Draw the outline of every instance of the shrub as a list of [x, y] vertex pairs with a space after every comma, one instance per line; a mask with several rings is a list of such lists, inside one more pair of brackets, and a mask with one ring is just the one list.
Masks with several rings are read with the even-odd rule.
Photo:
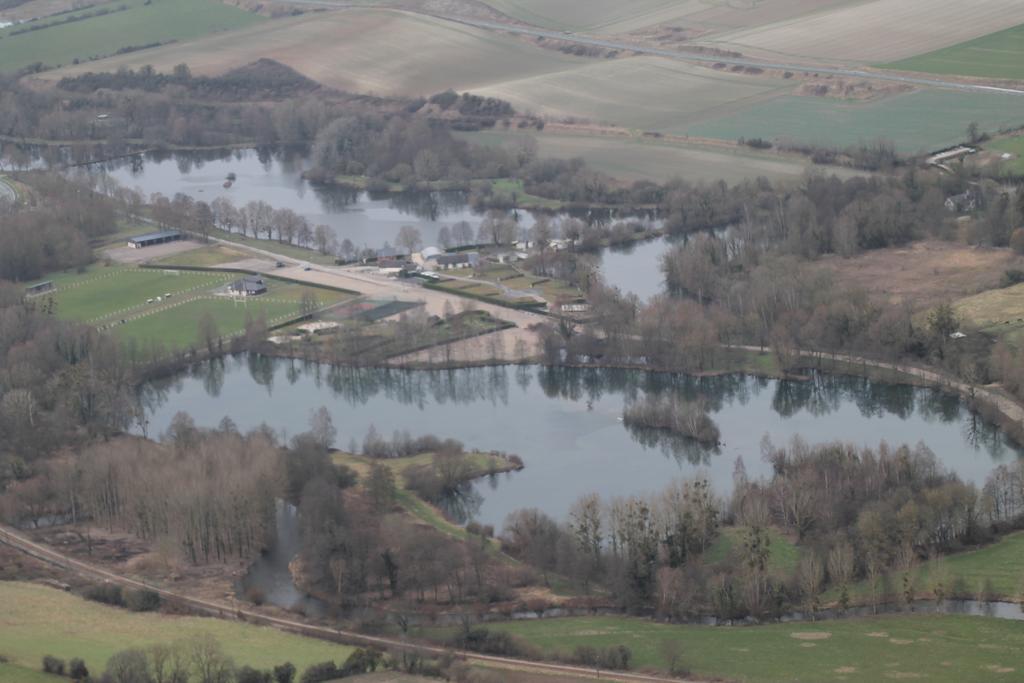
[[261, 671], [248, 666], [243, 666], [236, 671], [235, 678], [236, 683], [272, 683], [271, 672]]
[[83, 595], [86, 599], [102, 603], [121, 607], [125, 606], [123, 591], [120, 585], [105, 583], [92, 586], [86, 589]]
[[342, 677], [342, 673], [332, 660], [312, 665], [304, 672], [301, 678], [301, 683], [320, 683]]
[[74, 658], [70, 660], [68, 668], [68, 676], [76, 681], [84, 681], [89, 679], [89, 671], [84, 661], [79, 658]]
[[49, 655], [45, 655], [42, 660], [42, 668], [43, 672], [60, 676], [65, 675], [65, 664], [64, 660]]
[[139, 612], [156, 611], [161, 605], [161, 597], [157, 592], [149, 589], [140, 589], [127, 592], [124, 596], [125, 606], [132, 611]]
[[534, 649], [528, 644], [508, 633], [501, 631], [493, 631], [483, 627], [477, 627], [465, 631], [451, 641], [453, 646], [466, 650], [486, 654], [502, 656], [513, 656], [527, 658], [536, 657]]
[[1002, 284], [1003, 287], [1010, 287], [1024, 282], [1024, 269], [1007, 269], [1004, 273]]
[[295, 666], [290, 662], [286, 662], [273, 668], [273, 679], [275, 683], [293, 683], [296, 672]]
[[597, 667], [612, 670], [628, 670], [632, 663], [632, 651], [624, 645], [612, 646], [605, 648], [600, 648], [584, 645], [579, 645], [574, 650], [570, 658], [573, 663], [589, 667]]

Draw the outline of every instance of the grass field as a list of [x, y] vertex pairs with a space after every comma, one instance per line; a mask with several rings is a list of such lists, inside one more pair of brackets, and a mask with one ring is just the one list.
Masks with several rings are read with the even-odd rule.
[[731, 139], [755, 137], [798, 140], [829, 146], [843, 146], [882, 138], [894, 141], [901, 151], [914, 152], [939, 148], [965, 140], [967, 125], [973, 121], [985, 132], [1017, 127], [1024, 123], [1024, 98], [1009, 95], [962, 93], [943, 91], [919, 91], [865, 103], [796, 96], [784, 97], [722, 117], [686, 127], [688, 133], [704, 137]]
[[270, 326], [300, 315], [303, 297], [307, 292], [316, 297], [318, 308], [338, 303], [352, 297], [346, 293], [267, 278], [268, 291], [265, 295], [239, 300], [216, 294], [225, 286], [240, 275], [229, 273], [176, 271], [122, 267], [92, 266], [83, 273], [61, 273], [43, 278], [53, 281], [57, 291], [52, 295], [58, 316], [109, 328], [119, 338], [143, 343], [158, 342], [169, 348], [181, 348], [198, 343], [198, 322], [207, 312], [213, 315], [219, 335], [226, 337], [243, 332], [247, 318], [264, 318]]
[[[770, 552], [768, 566], [770, 572], [777, 577], [788, 579], [793, 573], [799, 560], [799, 550], [791, 540], [777, 530], [773, 528], [768, 531], [770, 544], [769, 548]], [[708, 564], [719, 564], [731, 561], [733, 551], [741, 549], [746, 529], [737, 527], [726, 527], [704, 555], [704, 561]]]
[[[487, 625], [518, 635], [548, 654], [569, 654], [578, 644], [604, 647], [624, 644], [632, 650], [637, 668], [666, 669], [665, 643], [676, 642], [683, 664], [693, 675], [751, 683], [829, 683], [833, 681], [872, 683], [889, 680], [919, 679], [940, 683], [950, 683], [1016, 680], [1024, 669], [1024, 630], [1019, 623], [1004, 620], [957, 616], [890, 616], [822, 622], [724, 628], [668, 625], [642, 619], [623, 617], [594, 617], [550, 619]], [[433, 635], [443, 637], [450, 632], [439, 629]]]
[[1017, 174], [1024, 174], [1024, 134], [1011, 137], [999, 138], [990, 142], [985, 144], [986, 149], [998, 152], [1011, 154], [1013, 158], [1001, 161], [1007, 171]]
[[1010, 79], [1024, 79], [1024, 24], [1013, 27], [953, 46], [903, 60], [882, 65], [883, 68], [930, 73]]
[[93, 266], [81, 274], [60, 274], [43, 278], [53, 281], [58, 290], [54, 295], [57, 314], [61, 317], [72, 320], [94, 322], [113, 316], [122, 316], [142, 310], [148, 306], [146, 300], [171, 293], [172, 298], [208, 289], [228, 282], [232, 276], [226, 274], [181, 272], [171, 274], [163, 271], [120, 267], [108, 268]]
[[[116, 0], [76, 12], [38, 21], [35, 25], [48, 27], [12, 36], [16, 30], [23, 30], [26, 26], [15, 26], [0, 30], [0, 68], [13, 70], [38, 62], [50, 66], [69, 65], [76, 59], [83, 61], [113, 54], [121, 49], [172, 41], [187, 41], [208, 34], [242, 27], [261, 22], [261, 16], [212, 0]], [[57, 25], [61, 20], [84, 16], [103, 8], [111, 10], [108, 14]], [[122, 5], [128, 9], [119, 10]]]
[[955, 301], [953, 305], [957, 312], [968, 322], [986, 333], [1016, 341], [1024, 339], [1024, 283], [1011, 287], [991, 290]]
[[790, 21], [779, 21], [717, 36], [709, 43], [759, 57], [813, 58], [856, 63], [894, 61], [909, 58], [977, 38], [1024, 22], [1024, 4], [1016, 0], [973, 0], [968, 3], [961, 0], [869, 0], [862, 2], [848, 3], [821, 11], [811, 12]]
[[343, 661], [352, 650], [348, 647], [280, 632], [269, 628], [210, 618], [172, 616], [152, 613], [136, 613], [87, 601], [71, 594], [40, 585], [16, 582], [0, 582], [0, 653], [11, 661], [0, 670], [0, 681], [68, 680], [42, 677], [28, 677], [39, 668], [42, 656], [48, 654], [65, 659], [81, 657], [94, 674], [102, 672], [109, 657], [116, 652], [131, 647], [141, 647], [199, 636], [216, 638], [237, 663], [265, 669], [289, 660], [301, 671], [313, 663], [326, 660]]

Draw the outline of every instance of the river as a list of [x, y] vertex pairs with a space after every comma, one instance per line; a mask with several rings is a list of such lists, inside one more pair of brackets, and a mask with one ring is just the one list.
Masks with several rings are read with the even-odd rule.
[[[200, 425], [212, 427], [227, 415], [244, 431], [264, 423], [288, 438], [307, 429], [310, 412], [323, 405], [329, 409], [339, 433], [336, 445], [343, 450], [361, 442], [371, 425], [386, 436], [397, 430], [461, 439], [468, 448], [504, 451], [522, 456], [526, 469], [477, 481], [472, 494], [451, 512], [458, 521], [475, 520], [500, 527], [507, 514], [522, 507], [536, 507], [561, 521], [574, 500], [590, 491], [609, 497], [658, 491], [674, 478], [707, 476], [718, 493], [729, 493], [737, 460], [741, 458], [750, 477], [770, 474], [761, 454], [763, 437], [781, 446], [797, 435], [811, 443], [839, 440], [869, 446], [923, 443], [933, 450], [941, 462], [965, 480], [982, 484], [994, 465], [1023, 455], [1000, 431], [971, 414], [956, 397], [934, 389], [874, 382], [859, 378], [814, 374], [810, 381], [785, 381], [738, 375], [704, 378], [641, 371], [552, 369], [536, 366], [478, 368], [443, 371], [341, 368], [256, 356], [238, 356], [204, 363], [177, 377], [149, 384], [144, 391], [148, 407], [148, 433], [155, 436], [165, 430], [176, 411], [187, 411]], [[625, 401], [648, 392], [672, 392], [686, 398], [703, 397], [723, 435], [723, 445], [714, 449], [648, 432], [631, 432], [620, 420]]]

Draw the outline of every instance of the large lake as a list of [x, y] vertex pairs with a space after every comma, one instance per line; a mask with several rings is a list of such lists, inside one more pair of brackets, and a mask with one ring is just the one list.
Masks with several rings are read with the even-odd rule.
[[[158, 192], [170, 197], [179, 192], [209, 202], [218, 197], [229, 197], [238, 207], [255, 200], [265, 201], [275, 208], [290, 208], [314, 223], [331, 226], [339, 240], [348, 238], [358, 247], [378, 248], [389, 242], [393, 244], [402, 226], [411, 225], [420, 229], [425, 245], [437, 244], [439, 229], [464, 220], [477, 229], [484, 216], [467, 205], [467, 193], [454, 191], [435, 192], [371, 193], [341, 187], [312, 184], [301, 176], [310, 165], [305, 155], [249, 150], [237, 150], [233, 152], [150, 154], [88, 166], [88, 172], [106, 172], [124, 186], [141, 190], [147, 196]], [[623, 291], [635, 293], [645, 300], [661, 291], [660, 255], [668, 248], [668, 243], [661, 239], [602, 252], [600, 258], [605, 279]], [[514, 215], [522, 228], [527, 229], [535, 223], [533, 213], [518, 210]], [[572, 214], [587, 220], [610, 220], [609, 212], [582, 212]], [[223, 187], [228, 173], [234, 173], [237, 179], [230, 188]]]
[[[767, 475], [770, 469], [760, 456], [764, 436], [781, 446], [797, 435], [812, 443], [839, 440], [866, 446], [924, 443], [965, 480], [982, 483], [995, 465], [1023, 455], [996, 429], [974, 417], [956, 398], [938, 390], [875, 382], [853, 377], [816, 375], [809, 381], [782, 381], [735, 375], [711, 378], [633, 371], [551, 369], [535, 366], [428, 371], [341, 368], [254, 356], [231, 357], [198, 365], [186, 374], [146, 386], [149, 435], [161, 434], [177, 411], [186, 411], [202, 426], [215, 427], [223, 416], [230, 416], [242, 430], [265, 424], [289, 437], [306, 430], [311, 411], [326, 405], [339, 432], [337, 447], [348, 448], [352, 440], [360, 443], [372, 424], [386, 436], [396, 430], [458, 438], [471, 448], [500, 450], [521, 455], [527, 468], [480, 481], [452, 513], [499, 526], [510, 511], [534, 506], [564, 520], [572, 501], [593, 491], [607, 497], [658, 491], [674, 479], [704, 474], [721, 494], [730, 491], [736, 459], [742, 458], [749, 476]], [[647, 392], [669, 392], [706, 399], [723, 435], [723, 446], [710, 450], [687, 441], [666, 440], [653, 433], [631, 433], [620, 420], [625, 401]]]

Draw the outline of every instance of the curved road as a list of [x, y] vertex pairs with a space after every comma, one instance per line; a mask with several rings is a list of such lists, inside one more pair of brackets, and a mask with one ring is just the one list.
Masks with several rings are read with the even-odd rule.
[[0, 176], [0, 201], [6, 201], [14, 204], [17, 200], [17, 194], [13, 188], [4, 177]]
[[35, 542], [9, 527], [0, 526], [0, 542], [37, 559], [79, 574], [88, 575], [126, 587], [153, 590], [164, 598], [183, 603], [200, 613], [215, 617], [232, 619], [269, 626], [285, 631], [336, 642], [387, 649], [394, 648], [417, 651], [429, 655], [453, 654], [468, 661], [487, 666], [553, 675], [564, 675], [582, 678], [641, 683], [679, 683], [679, 679], [643, 673], [616, 672], [578, 666], [555, 664], [466, 652], [459, 652], [436, 646], [413, 643], [399, 639], [367, 635], [350, 631], [309, 624], [250, 611], [233, 604], [199, 599], [157, 587], [142, 581], [120, 575], [92, 564], [78, 560]]
[[[702, 64], [715, 64], [787, 71], [810, 71], [821, 74], [892, 82], [925, 87], [931, 87], [978, 93], [993, 93], [1024, 96], [1024, 90], [932, 78], [916, 77], [887, 72], [870, 71], [807, 63], [764, 61], [751, 58], [719, 56], [684, 51], [650, 47], [636, 44], [536, 28], [528, 26], [488, 21], [453, 15], [445, 15], [429, 12], [418, 12], [440, 19], [482, 29], [557, 40], [588, 46], [631, 52]], [[286, 4], [303, 5], [339, 9], [363, 7], [367, 5], [354, 5], [326, 0], [277, 0]], [[399, 11], [415, 12], [404, 8]]]

